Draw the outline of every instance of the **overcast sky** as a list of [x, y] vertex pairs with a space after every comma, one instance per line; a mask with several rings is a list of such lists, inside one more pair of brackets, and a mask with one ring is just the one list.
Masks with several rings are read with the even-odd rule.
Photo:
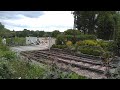
[[5, 26], [7, 28], [11, 30], [13, 30], [13, 28], [16, 32], [17, 31], [25, 29], [32, 30], [40, 30], [49, 31], [58, 30], [62, 31], [73, 28], [74, 19], [72, 13], [71, 15], [71, 11], [0, 11], [0, 22], [2, 22]]

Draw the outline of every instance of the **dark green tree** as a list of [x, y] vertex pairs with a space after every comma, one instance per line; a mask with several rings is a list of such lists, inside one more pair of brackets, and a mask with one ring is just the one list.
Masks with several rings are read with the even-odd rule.
[[116, 18], [115, 20], [115, 15], [118, 13], [115, 11], [74, 11], [74, 22], [75, 26], [78, 30], [82, 30], [84, 33], [84, 34], [88, 33], [86, 34], [93, 34], [97, 35], [98, 38], [104, 39], [106, 40], [113, 39], [113, 33], [114, 35], [113, 31], [114, 33], [115, 22]]
[[84, 34], [88, 33], [89, 34], [94, 34], [95, 32], [95, 27], [96, 29], [95, 25], [97, 21], [97, 17], [96, 16], [98, 12], [96, 11], [74, 11], [73, 15], [74, 13], [74, 22], [75, 26], [78, 30], [82, 30], [84, 33]]
[[45, 33], [44, 31], [39, 31], [39, 37], [43, 37]]
[[80, 35], [81, 33], [79, 30], [69, 29], [63, 32], [65, 33], [63, 34], [68, 35]]
[[4, 29], [4, 25], [0, 22], [0, 30]]
[[116, 13], [113, 11], [101, 11], [103, 12], [99, 12], [99, 14], [97, 24], [97, 28], [98, 26], [97, 31], [97, 37], [105, 40], [108, 40], [111, 39], [109, 40], [113, 39], [113, 35], [115, 26], [115, 17], [114, 17]]
[[55, 30], [53, 31], [51, 36], [56, 38], [59, 34], [61, 34], [59, 30]]

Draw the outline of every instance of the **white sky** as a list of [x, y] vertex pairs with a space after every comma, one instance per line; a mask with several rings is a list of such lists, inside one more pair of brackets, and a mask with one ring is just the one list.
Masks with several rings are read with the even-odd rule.
[[[22, 14], [17, 14], [17, 17], [19, 17], [19, 19], [14, 19], [12, 18], [8, 19], [4, 19], [2, 20], [4, 25], [5, 22], [5, 27], [11, 30], [15, 29], [14, 30], [16, 31], [25, 29], [32, 30], [40, 30], [49, 31], [58, 30], [62, 32], [68, 29], [74, 28], [73, 27], [74, 21], [73, 14], [72, 16], [71, 11], [43, 11], [45, 12], [41, 11], [35, 11], [38, 12], [43, 12], [44, 14], [37, 17], [31, 18], [32, 17], [28, 17]], [[27, 12], [31, 12], [29, 11], [24, 11]], [[34, 12], [30, 13], [33, 14], [34, 14]]]

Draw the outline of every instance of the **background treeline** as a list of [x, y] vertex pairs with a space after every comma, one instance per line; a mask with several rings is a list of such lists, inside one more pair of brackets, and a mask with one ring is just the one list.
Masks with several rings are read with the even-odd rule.
[[5, 27], [1, 22], [0, 25], [0, 37], [10, 38], [11, 37], [16, 37], [14, 36], [19, 37], [24, 37], [28, 36], [39, 37], [49, 37], [47, 36], [55, 37], [62, 32], [58, 31], [60, 30], [55, 30], [52, 32], [48, 32], [37, 30], [36, 31], [30, 30], [25, 29], [20, 31], [14, 31], [16, 30], [10, 31], [10, 30], [5, 28]]

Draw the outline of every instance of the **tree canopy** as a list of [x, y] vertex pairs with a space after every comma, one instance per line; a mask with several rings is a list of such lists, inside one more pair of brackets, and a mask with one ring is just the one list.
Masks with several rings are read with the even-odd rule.
[[85, 35], [86, 34], [95, 34], [98, 38], [107, 40], [112, 39], [113, 39], [113, 34], [115, 26], [115, 23], [117, 19], [115, 18], [118, 18], [114, 16], [118, 13], [115, 11], [74, 11], [74, 23], [77, 29], [83, 31]]

